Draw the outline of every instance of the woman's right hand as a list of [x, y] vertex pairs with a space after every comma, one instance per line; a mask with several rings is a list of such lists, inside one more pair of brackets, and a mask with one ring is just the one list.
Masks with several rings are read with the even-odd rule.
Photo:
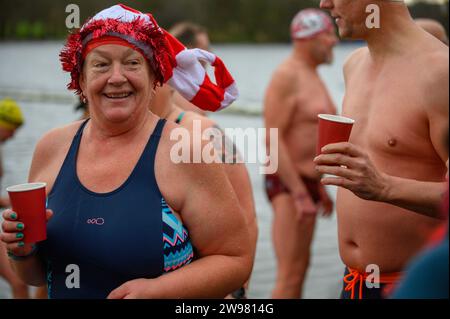
[[[2, 232], [0, 235], [0, 240], [6, 244], [7, 250], [16, 256], [24, 256], [28, 254], [32, 251], [33, 247], [32, 243], [24, 244], [24, 235], [23, 230], [25, 229], [26, 225], [19, 221], [19, 217], [18, 214], [10, 209], [6, 209], [2, 214], [4, 220], [1, 226]], [[46, 213], [46, 218], [47, 222], [53, 215], [53, 211], [47, 208]]]

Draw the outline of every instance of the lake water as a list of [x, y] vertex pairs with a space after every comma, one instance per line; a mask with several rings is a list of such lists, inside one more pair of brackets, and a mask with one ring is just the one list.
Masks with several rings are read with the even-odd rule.
[[[37, 141], [49, 129], [74, 121], [80, 116], [73, 111], [73, 106], [76, 100], [65, 88], [69, 77], [61, 71], [58, 55], [63, 43], [57, 42], [26, 42], [22, 43], [8, 42], [0, 43], [0, 99], [8, 95], [19, 100], [26, 120], [26, 125], [19, 130], [15, 138], [3, 146], [5, 176], [2, 181], [1, 193], [5, 195], [4, 186], [26, 181], [33, 151]], [[263, 128], [263, 121], [260, 115], [264, 93], [272, 73], [276, 67], [290, 52], [290, 45], [275, 45], [234, 45], [214, 46], [214, 50], [226, 63], [237, 82], [240, 90], [240, 98], [231, 109], [233, 113], [210, 115], [224, 128]], [[311, 265], [305, 285], [304, 298], [337, 298], [340, 290], [340, 281], [344, 267], [339, 257], [337, 243], [336, 218], [334, 214], [331, 219], [320, 219], [317, 225], [312, 251]], [[253, 186], [258, 217], [259, 235], [256, 259], [249, 295], [252, 298], [269, 298], [275, 281], [276, 264], [271, 239], [272, 210], [263, 190], [263, 177], [259, 174], [257, 165], [248, 165]], [[344, 92], [344, 83], [342, 75], [342, 67], [346, 57], [358, 46], [345, 44], [335, 49], [335, 64], [321, 67], [319, 71], [327, 85], [339, 110]], [[10, 296], [5, 282], [0, 279], [0, 298], [6, 298]], [[335, 197], [335, 188], [329, 188], [330, 193]]]

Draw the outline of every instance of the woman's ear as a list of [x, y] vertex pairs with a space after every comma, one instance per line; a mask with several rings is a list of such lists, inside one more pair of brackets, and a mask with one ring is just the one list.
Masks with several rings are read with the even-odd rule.
[[156, 86], [153, 86], [150, 92], [151, 100], [153, 101], [155, 98], [156, 94], [156, 90], [157, 90]]
[[86, 85], [85, 81], [84, 72], [82, 71], [79, 78], [79, 85], [81, 89], [81, 91], [85, 91], [85, 87]]

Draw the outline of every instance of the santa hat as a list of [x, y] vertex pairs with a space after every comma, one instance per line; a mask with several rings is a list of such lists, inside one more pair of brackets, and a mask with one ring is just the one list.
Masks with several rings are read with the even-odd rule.
[[[94, 48], [104, 44], [119, 44], [129, 46], [140, 52], [148, 60], [156, 75], [156, 84], [168, 83], [189, 101], [204, 110], [215, 111], [225, 108], [234, 102], [238, 96], [237, 86], [233, 78], [220, 58], [209, 52], [198, 49], [189, 50], [175, 38], [158, 26], [157, 22], [151, 14], [145, 14], [122, 4], [118, 4], [102, 11], [86, 22], [84, 26], [77, 32], [69, 35], [67, 42], [60, 54], [63, 70], [71, 73], [71, 81], [68, 85], [69, 89], [75, 90], [77, 94], [81, 94], [81, 89], [79, 85], [79, 78], [85, 56]], [[205, 61], [215, 68], [214, 72], [216, 83], [212, 82], [199, 60]]]

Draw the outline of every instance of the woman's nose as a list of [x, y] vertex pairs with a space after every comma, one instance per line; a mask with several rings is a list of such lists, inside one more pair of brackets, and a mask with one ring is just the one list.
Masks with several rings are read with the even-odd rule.
[[114, 64], [113, 63], [112, 73], [108, 80], [108, 84], [109, 84], [117, 86], [122, 84], [126, 82], [127, 80], [128, 79], [124, 76], [122, 68], [120, 64], [118, 63]]

